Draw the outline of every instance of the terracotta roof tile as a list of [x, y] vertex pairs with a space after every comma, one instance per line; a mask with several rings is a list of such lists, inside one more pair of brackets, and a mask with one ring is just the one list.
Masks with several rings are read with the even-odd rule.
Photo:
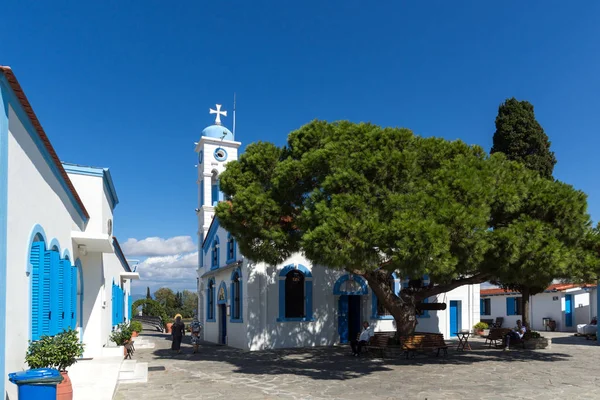
[[89, 215], [82, 201], [62, 165], [56, 153], [38, 119], [24, 92], [12, 70], [10, 67], [0, 65], [0, 72], [4, 74], [12, 89], [45, 147], [49, 153], [53, 161], [71, 193], [81, 209], [85, 217], [89, 220]]
[[[549, 286], [545, 290], [545, 292], [549, 292], [564, 291], [570, 289], [584, 287], [595, 287], [595, 284], [582, 284], [562, 283], [557, 284], [553, 284]], [[488, 289], [480, 289], [480, 296], [506, 295], [520, 295], [520, 293], [516, 291], [507, 291], [501, 288], [492, 288]]]

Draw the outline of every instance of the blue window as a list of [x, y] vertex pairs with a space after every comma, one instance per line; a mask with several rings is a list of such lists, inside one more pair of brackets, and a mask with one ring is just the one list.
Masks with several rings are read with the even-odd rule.
[[243, 306], [242, 279], [241, 270], [238, 268], [233, 271], [231, 278], [230, 298], [231, 306], [231, 315], [230, 322], [243, 322], [243, 315], [242, 317]]
[[50, 326], [49, 335], [57, 335], [60, 331], [60, 322], [62, 307], [62, 300], [58, 297], [62, 295], [62, 287], [60, 267], [60, 257], [58, 249], [54, 249], [49, 252], [50, 274], [50, 305], [49, 324]]
[[509, 297], [506, 299], [507, 307], [507, 315], [522, 315], [521, 310], [522, 310], [521, 297]]
[[236, 257], [235, 244], [235, 240], [231, 234], [228, 234], [227, 249], [227, 262], [228, 264], [235, 261]]
[[491, 315], [491, 299], [487, 298], [485, 299], [481, 298], [483, 299], [480, 299], [480, 315]]
[[310, 271], [302, 265], [288, 265], [281, 270], [279, 274], [279, 316], [278, 321], [313, 321], [312, 308], [312, 275]]
[[[372, 295], [372, 312], [371, 319], [390, 320], [394, 318], [385, 307], [378, 301], [377, 297], [374, 292]], [[390, 288], [397, 297], [400, 291], [400, 280], [395, 273], [391, 273], [388, 277], [388, 283]]]
[[122, 288], [113, 281], [112, 290], [112, 317], [113, 315], [112, 325], [115, 326], [120, 324], [124, 322], [124, 292]]
[[219, 267], [220, 260], [219, 249], [219, 240], [217, 236], [213, 242], [211, 257], [211, 269], [215, 269]]
[[207, 305], [206, 320], [208, 322], [215, 322], [215, 283], [214, 279], [209, 279], [207, 287], [207, 298], [206, 307]]
[[46, 334], [50, 332], [43, 332], [43, 321], [44, 316], [42, 311], [44, 306], [42, 292], [43, 268], [43, 264], [45, 249], [45, 244], [43, 241], [33, 242], [30, 252], [31, 278], [31, 340], [35, 341], [39, 339], [42, 334]]

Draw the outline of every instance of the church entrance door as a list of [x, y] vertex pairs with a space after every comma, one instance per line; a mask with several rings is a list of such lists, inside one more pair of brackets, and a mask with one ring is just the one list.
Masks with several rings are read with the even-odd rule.
[[340, 295], [338, 303], [338, 329], [340, 336], [340, 343], [347, 343], [352, 340], [356, 339], [357, 335], [360, 331], [361, 323], [361, 295]]
[[226, 304], [220, 304], [219, 307], [219, 314], [220, 312], [219, 318], [220, 324], [219, 322], [220, 334], [219, 339], [221, 344], [228, 344], [226, 343], [227, 337], [227, 331], [226, 310]]

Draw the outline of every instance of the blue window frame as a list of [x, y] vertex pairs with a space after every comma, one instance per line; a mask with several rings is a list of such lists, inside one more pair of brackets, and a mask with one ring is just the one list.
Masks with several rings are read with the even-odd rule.
[[514, 315], [518, 316], [522, 315], [521, 312], [521, 297], [509, 297], [506, 299], [507, 307], [507, 315]]
[[230, 322], [239, 323], [243, 322], [243, 291], [242, 276], [240, 268], [236, 268], [232, 273], [231, 277], [230, 296], [230, 303], [231, 311]]
[[[379, 303], [377, 297], [373, 291], [372, 296], [372, 313], [371, 318], [381, 320], [394, 320], [393, 316]], [[392, 273], [388, 276], [390, 287], [396, 296], [398, 296], [400, 291], [400, 279], [396, 273]]]
[[220, 262], [219, 245], [219, 240], [217, 235], [214, 240], [213, 242], [211, 256], [211, 269], [217, 269], [219, 266]]
[[236, 258], [236, 251], [235, 240], [233, 236], [229, 233], [228, 235], [227, 246], [227, 264], [234, 262]]
[[491, 315], [491, 299], [487, 298], [481, 298], [480, 301], [480, 315]]
[[312, 309], [313, 297], [312, 274], [305, 266], [298, 264], [297, 266], [293, 265], [289, 265], [283, 268], [279, 274], [279, 316], [277, 321], [281, 322], [292, 321], [314, 321]]
[[207, 286], [207, 290], [206, 297], [207, 295], [206, 308], [207, 306], [206, 315], [206, 322], [215, 322], [215, 281], [212, 277], [208, 282]]

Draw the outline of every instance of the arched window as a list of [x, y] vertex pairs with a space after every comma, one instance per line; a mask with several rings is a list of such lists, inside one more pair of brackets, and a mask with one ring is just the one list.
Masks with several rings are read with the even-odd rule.
[[234, 261], [235, 261], [236, 256], [235, 251], [235, 240], [231, 234], [228, 234], [227, 249], [227, 262], [228, 264]]
[[219, 242], [218, 237], [216, 237], [213, 243], [211, 257], [211, 269], [215, 269], [219, 267]]
[[282, 269], [279, 275], [279, 321], [312, 321], [312, 275], [308, 269], [301, 265], [295, 266], [291, 265]]
[[[393, 319], [393, 317], [385, 307], [378, 300], [377, 296], [373, 292], [372, 299], [372, 318], [377, 319]], [[400, 291], [400, 281], [395, 272], [388, 275], [388, 280], [387, 282], [391, 291], [395, 294], [398, 295]]]
[[242, 311], [243, 304], [242, 291], [241, 272], [239, 268], [235, 269], [231, 276], [231, 301], [231, 315], [230, 322], [243, 322]]
[[214, 279], [210, 279], [208, 283], [207, 290], [207, 303], [206, 322], [215, 322], [215, 284]]
[[220, 184], [218, 176], [218, 171], [213, 169], [212, 173], [211, 182], [211, 202], [212, 206], [216, 206], [221, 199], [222, 201], [220, 189]]

